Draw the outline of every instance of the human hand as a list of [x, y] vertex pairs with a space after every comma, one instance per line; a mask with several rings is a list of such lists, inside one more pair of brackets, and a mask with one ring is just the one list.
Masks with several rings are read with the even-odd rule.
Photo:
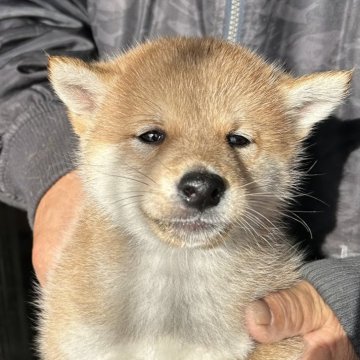
[[82, 203], [83, 195], [81, 184], [78, 176], [75, 172], [72, 172], [60, 178], [44, 195], [38, 205], [35, 216], [33, 238], [32, 260], [36, 275], [42, 287], [46, 280], [46, 276], [49, 268], [54, 259], [57, 249], [61, 246], [65, 232], [69, 230], [74, 223], [75, 216]]
[[250, 335], [257, 341], [261, 343], [273, 343], [289, 337], [302, 336], [305, 344], [305, 352], [301, 360], [359, 360], [354, 350], [341, 325], [333, 312], [310, 283], [303, 281], [296, 286], [288, 290], [281, 291], [271, 294], [263, 299], [255, 302], [247, 309], [246, 317], [247, 325]]

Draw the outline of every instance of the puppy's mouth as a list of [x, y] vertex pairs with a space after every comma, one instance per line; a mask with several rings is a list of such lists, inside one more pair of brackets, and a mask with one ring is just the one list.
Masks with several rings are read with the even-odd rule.
[[211, 220], [197, 216], [199, 217], [183, 218], [159, 219], [151, 218], [151, 222], [156, 225], [156, 231], [161, 239], [167, 243], [180, 247], [210, 247], [218, 245], [220, 243], [225, 241], [226, 235], [231, 228], [230, 224], [217, 220]]
[[175, 229], [182, 231], [194, 232], [194, 233], [198, 232], [211, 231], [216, 229], [216, 224], [199, 218], [195, 219], [176, 219], [168, 221], [167, 225], [174, 228]]

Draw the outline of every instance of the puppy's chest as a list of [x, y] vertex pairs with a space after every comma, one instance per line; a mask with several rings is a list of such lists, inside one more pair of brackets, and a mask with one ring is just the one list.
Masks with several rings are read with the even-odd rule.
[[122, 327], [121, 332], [124, 337], [137, 341], [166, 338], [176, 339], [179, 343], [201, 345], [205, 347], [213, 346], [221, 348], [235, 342], [230, 338], [237, 337], [237, 344], [242, 335], [247, 338], [240, 323], [239, 314], [234, 312], [239, 306], [241, 295], [240, 287], [233, 285], [240, 280], [234, 278], [234, 274], [231, 275], [229, 267], [215, 257], [209, 257], [192, 253], [171, 251], [163, 253], [147, 253], [135, 257], [129, 267], [128, 276], [122, 287], [119, 297], [123, 300], [121, 305], [122, 313], [118, 323], [127, 325]]

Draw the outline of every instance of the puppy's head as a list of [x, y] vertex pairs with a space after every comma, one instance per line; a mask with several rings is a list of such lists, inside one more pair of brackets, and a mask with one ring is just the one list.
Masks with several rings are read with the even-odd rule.
[[344, 71], [319, 73], [294, 79], [242, 47], [213, 39], [194, 39], [176, 38], [159, 40], [142, 45], [112, 61], [86, 64], [80, 60], [60, 57], [50, 57], [50, 79], [58, 95], [67, 106], [74, 129], [81, 139], [80, 166], [85, 186], [115, 224], [139, 238], [155, 238], [176, 246], [213, 246], [229, 239], [251, 238], [262, 234], [278, 224], [284, 204], [291, 195], [291, 188], [298, 181], [295, 166], [302, 140], [308, 135], [314, 124], [327, 116], [344, 99], [352, 73]]

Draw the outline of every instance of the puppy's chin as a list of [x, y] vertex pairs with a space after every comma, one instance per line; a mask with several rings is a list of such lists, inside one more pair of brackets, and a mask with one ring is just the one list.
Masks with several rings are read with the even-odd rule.
[[147, 216], [147, 218], [153, 231], [159, 239], [161, 241], [173, 247], [184, 248], [210, 248], [218, 246], [226, 241], [228, 233], [231, 227], [229, 224], [221, 223], [217, 223], [203, 219], [200, 217], [189, 219], [155, 219]]

